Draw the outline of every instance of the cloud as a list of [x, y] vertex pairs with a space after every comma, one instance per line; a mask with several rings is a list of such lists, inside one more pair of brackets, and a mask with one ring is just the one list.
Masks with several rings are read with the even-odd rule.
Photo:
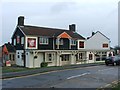
[[54, 4], [50, 9], [51, 13], [55, 14], [59, 14], [66, 11], [75, 7], [76, 3], [74, 2], [58, 2]]

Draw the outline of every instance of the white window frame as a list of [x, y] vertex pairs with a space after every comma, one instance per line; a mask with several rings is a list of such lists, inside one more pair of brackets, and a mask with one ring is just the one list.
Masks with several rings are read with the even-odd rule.
[[14, 45], [16, 45], [16, 39], [14, 39]]
[[76, 40], [70, 39], [70, 44], [72, 45], [76, 45]]
[[[77, 43], [78, 47], [77, 45], [78, 49], [85, 49], [86, 48], [85, 44], [86, 46], [85, 41], [86, 40], [77, 40]], [[78, 42], [84, 42], [84, 48], [80, 48], [79, 45], [80, 43]]]
[[56, 45], [58, 45], [59, 41], [58, 37], [56, 40]]
[[64, 42], [63, 39], [59, 39], [59, 45], [63, 45]]
[[[54, 60], [54, 53], [46, 53], [46, 60], [44, 61], [49, 62], [53, 62]], [[50, 56], [51, 54], [51, 58]]]
[[49, 44], [49, 39], [46, 37], [39, 37], [39, 44]]
[[21, 44], [24, 44], [24, 37], [21, 37]]
[[[32, 37], [28, 36], [30, 37], [25, 37], [25, 45], [26, 49], [37, 49], [38, 47], [38, 38], [36, 37]], [[36, 39], [36, 47], [28, 47], [28, 38]]]

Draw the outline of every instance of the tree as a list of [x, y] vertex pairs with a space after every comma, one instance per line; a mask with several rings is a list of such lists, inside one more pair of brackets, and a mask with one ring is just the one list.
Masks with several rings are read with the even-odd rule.
[[114, 47], [115, 53], [116, 54], [118, 54], [118, 51], [120, 51], [120, 46], [116, 46]]

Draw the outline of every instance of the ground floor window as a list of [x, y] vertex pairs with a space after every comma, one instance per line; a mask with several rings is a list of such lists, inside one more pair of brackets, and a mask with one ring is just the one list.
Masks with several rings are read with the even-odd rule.
[[15, 57], [13, 53], [13, 61], [15, 61]]
[[91, 54], [89, 54], [89, 60], [92, 60], [93, 59], [93, 55]]
[[67, 54], [63, 54], [65, 55], [61, 55], [61, 60], [64, 61], [69, 61], [69, 55]]
[[50, 54], [48, 54], [48, 61], [52, 61], [52, 55]]
[[81, 52], [83, 53], [79, 53], [75, 55], [76, 57], [76, 61], [80, 61], [85, 59], [85, 53]]
[[46, 61], [48, 62], [52, 62], [53, 61], [55, 56], [54, 57], [54, 53], [48, 53], [44, 56], [46, 57]]
[[9, 60], [11, 60], [11, 54], [9, 54]]
[[79, 55], [79, 59], [83, 59], [83, 53], [80, 53]]

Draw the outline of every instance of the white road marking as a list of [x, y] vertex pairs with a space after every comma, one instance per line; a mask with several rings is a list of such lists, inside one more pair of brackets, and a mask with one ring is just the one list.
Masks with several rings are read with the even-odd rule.
[[100, 73], [100, 71], [104, 71], [113, 69], [115, 68], [110, 68], [106, 69], [98, 70]]
[[67, 79], [71, 79], [74, 78], [79, 77], [90, 74], [91, 73], [83, 73], [83, 74], [72, 76], [67, 78]]
[[107, 87], [111, 86], [111, 84], [106, 84], [105, 87]]

